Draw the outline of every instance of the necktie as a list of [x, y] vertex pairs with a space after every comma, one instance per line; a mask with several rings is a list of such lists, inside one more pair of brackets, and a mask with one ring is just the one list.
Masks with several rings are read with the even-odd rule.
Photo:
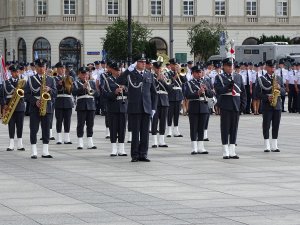
[[282, 67], [281, 70], [281, 79], [283, 76]]
[[245, 85], [249, 85], [249, 78], [248, 69], [247, 71], [247, 84]]

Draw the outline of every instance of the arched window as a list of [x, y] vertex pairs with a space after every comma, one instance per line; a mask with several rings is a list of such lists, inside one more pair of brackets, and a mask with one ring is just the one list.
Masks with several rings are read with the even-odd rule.
[[24, 39], [22, 38], [20, 38], [18, 44], [18, 61], [21, 62], [25, 62], [27, 61], [26, 52], [26, 43]]
[[258, 39], [256, 38], [250, 37], [246, 39], [245, 39], [242, 44], [243, 45], [257, 45], [258, 43]]
[[37, 39], [36, 39], [33, 45], [33, 59], [35, 60], [41, 58], [46, 59], [48, 61], [48, 65], [51, 65], [51, 47], [49, 41], [46, 39], [41, 37]]
[[74, 70], [76, 70], [80, 67], [81, 63], [81, 43], [78, 39], [71, 37], [67, 37], [60, 42], [59, 49], [59, 59], [65, 64], [73, 64]]
[[168, 50], [166, 42], [161, 38], [159, 37], [155, 37], [149, 40], [150, 43], [155, 43], [157, 51], [157, 53], [164, 54], [168, 54]]
[[7, 41], [4, 37], [4, 58], [7, 62], [8, 61], [7, 56]]

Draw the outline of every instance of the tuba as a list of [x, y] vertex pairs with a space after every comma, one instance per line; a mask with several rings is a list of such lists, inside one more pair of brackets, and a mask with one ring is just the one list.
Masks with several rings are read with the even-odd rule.
[[43, 74], [42, 77], [42, 79], [40, 91], [40, 107], [39, 112], [40, 116], [45, 116], [47, 112], [47, 104], [50, 99], [51, 101], [51, 96], [46, 90], [46, 76], [47, 78], [46, 74]]
[[279, 90], [278, 89], [278, 82], [276, 78], [276, 76], [274, 73], [272, 76], [273, 80], [272, 78], [272, 90], [271, 94], [273, 97], [271, 102], [270, 103], [271, 106], [275, 108], [277, 105], [278, 97], [281, 95]]
[[15, 110], [20, 100], [20, 99], [24, 97], [24, 92], [23, 88], [24, 88], [26, 82], [25, 79], [20, 79], [10, 100], [8, 104], [8, 107], [4, 114], [2, 119], [2, 123], [6, 125], [8, 124], [11, 118], [11, 117]]

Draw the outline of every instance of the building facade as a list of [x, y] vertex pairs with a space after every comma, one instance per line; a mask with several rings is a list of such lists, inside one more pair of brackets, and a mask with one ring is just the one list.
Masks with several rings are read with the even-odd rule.
[[[106, 34], [105, 28], [120, 18], [127, 18], [128, 0], [0, 0], [0, 50], [8, 61], [25, 61], [30, 62], [39, 57], [47, 58], [53, 64], [60, 60], [78, 65], [102, 59], [102, 39]], [[193, 25], [204, 19], [212, 23], [222, 23], [226, 28], [230, 39], [234, 39], [237, 45], [255, 42], [262, 34], [268, 35], [284, 35], [296, 41], [300, 39], [300, 0], [173, 0], [174, 48], [174, 55], [184, 60], [194, 59], [187, 44], [187, 29]], [[158, 51], [168, 54], [169, 50], [169, 0], [132, 0], [132, 11], [133, 19], [140, 22], [152, 30], [152, 40], [156, 43]]]

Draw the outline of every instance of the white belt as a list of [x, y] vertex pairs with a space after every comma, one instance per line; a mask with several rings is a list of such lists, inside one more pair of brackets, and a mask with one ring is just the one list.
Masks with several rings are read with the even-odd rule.
[[197, 99], [189, 99], [189, 101], [205, 101], [205, 98], [204, 97], [200, 97]]
[[58, 94], [57, 97], [71, 97], [71, 95], [67, 94]]
[[236, 93], [235, 95], [232, 95], [232, 92], [229, 92], [221, 95], [234, 96], [232, 97], [236, 96], [240, 96], [240, 93]]
[[33, 96], [37, 99], [40, 99], [40, 96]]
[[161, 90], [157, 91], [158, 94], [168, 94], [168, 92]]
[[182, 90], [182, 88], [180, 87], [174, 87], [171, 89], [176, 90]]
[[6, 98], [12, 98], [12, 95], [7, 95]]
[[86, 99], [90, 98], [94, 99], [94, 96], [88, 95], [81, 95], [83, 96], [79, 96], [78, 95], [77, 100], [82, 99]]
[[127, 99], [127, 96], [117, 96], [117, 100], [123, 100]]

